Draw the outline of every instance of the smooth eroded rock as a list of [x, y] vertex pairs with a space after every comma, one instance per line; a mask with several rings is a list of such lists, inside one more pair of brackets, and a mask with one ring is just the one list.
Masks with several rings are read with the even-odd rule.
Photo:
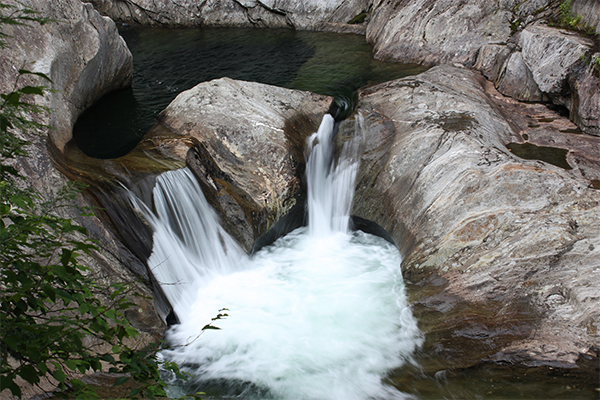
[[[483, 361], [506, 362], [532, 366], [574, 367], [582, 354], [590, 353], [599, 344], [600, 290], [600, 194], [578, 170], [566, 170], [538, 160], [525, 160], [512, 154], [505, 146], [519, 135], [518, 121], [511, 121], [510, 109], [502, 109], [495, 98], [483, 89], [485, 82], [479, 75], [467, 70], [442, 65], [418, 76], [385, 83], [360, 92], [359, 108], [366, 116], [369, 138], [360, 169], [353, 213], [381, 224], [396, 241], [405, 256], [402, 268], [417, 315], [428, 339], [425, 349], [457, 366], [468, 366]], [[575, 135], [569, 134], [569, 140], [577, 141]]]
[[[64, 174], [70, 172], [64, 163], [64, 152], [72, 137], [72, 127], [79, 114], [105, 94], [130, 84], [133, 72], [132, 57], [112, 20], [102, 16], [89, 4], [76, 0], [49, 1], [45, 0], [25, 0], [18, 2], [8, 0], [3, 3], [32, 9], [54, 21], [41, 25], [33, 22], [23, 25], [3, 25], [2, 30], [7, 36], [7, 47], [0, 50], [0, 91], [4, 93], [13, 90], [15, 86], [43, 85], [53, 90], [35, 99], [36, 104], [50, 108], [48, 113], [29, 116], [36, 121], [49, 127], [39, 127], [35, 133], [23, 137], [31, 143], [27, 148], [28, 155], [18, 159], [16, 166], [22, 175], [26, 177], [26, 184], [40, 194], [42, 200], [49, 201], [56, 198], [57, 193], [69, 182]], [[87, 228], [90, 237], [97, 240], [101, 250], [82, 255], [82, 264], [90, 268], [101, 282], [139, 283], [133, 285], [132, 291], [141, 294], [138, 305], [145, 313], [131, 313], [130, 322], [142, 332], [141, 340], [149, 341], [156, 340], [164, 330], [165, 326], [155, 309], [151, 296], [152, 292], [146, 281], [148, 277], [145, 264], [122, 244], [117, 232], [96, 217], [80, 217], [76, 207], [62, 207], [59, 211], [62, 217], [76, 219], [77, 223]], [[50, 78], [51, 83], [37, 76], [28, 75], [18, 78], [18, 69], [24, 69], [45, 74]], [[89, 202], [81, 196], [73, 200], [74, 206], [90, 206]]]
[[482, 45], [507, 41], [511, 34], [510, 22], [513, 18], [511, 2], [484, 2], [473, 0], [448, 0], [444, 1], [419, 0], [415, 1], [382, 1], [374, 5], [372, 16], [367, 28], [367, 40], [374, 45], [374, 54], [377, 59], [419, 63], [429, 65], [444, 63], [461, 63], [469, 66], [474, 64], [479, 49]]
[[201, 84], [180, 94], [159, 116], [159, 124], [148, 134], [165, 129], [180, 136], [178, 140], [185, 140], [192, 146], [187, 155], [187, 163], [199, 180], [207, 198], [220, 216], [226, 229], [248, 252], [252, 249], [255, 241], [296, 204], [295, 194], [299, 193], [303, 170], [303, 152], [305, 136], [317, 130], [319, 123], [332, 101], [330, 97], [257, 83], [222, 78]]

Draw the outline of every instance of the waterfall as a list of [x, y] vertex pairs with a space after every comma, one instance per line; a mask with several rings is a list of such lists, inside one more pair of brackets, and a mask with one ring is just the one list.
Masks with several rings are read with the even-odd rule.
[[363, 120], [361, 114], [357, 116], [355, 129], [356, 135], [349, 141], [345, 143], [339, 159], [333, 161], [335, 124], [334, 118], [330, 115], [326, 114], [318, 131], [309, 137], [307, 143], [308, 160], [306, 168], [308, 196], [308, 211], [309, 221], [308, 226], [310, 235], [322, 237], [330, 235], [334, 232], [347, 232], [350, 219], [350, 212], [354, 191], [354, 183], [358, 167], [358, 152], [364, 139], [363, 130]]
[[[166, 335], [171, 347], [161, 354], [193, 377], [186, 383], [171, 381], [170, 395], [176, 397], [197, 391], [214, 391], [224, 398], [300, 400], [319, 399], [343, 400], [402, 399], [407, 396], [381, 381], [388, 372], [403, 365], [423, 340], [407, 303], [400, 268], [400, 255], [396, 247], [380, 238], [360, 232], [349, 232], [348, 225], [359, 151], [363, 138], [362, 118], [357, 117], [354, 139], [347, 141], [338, 160], [333, 157], [334, 119], [326, 114], [318, 131], [308, 139], [307, 179], [309, 224], [289, 234], [250, 257], [246, 256], [221, 227], [214, 212], [207, 203], [192, 173], [186, 169], [166, 173], [160, 176], [154, 189], [154, 210], [137, 205], [147, 216], [154, 229], [154, 248], [148, 263], [172, 304], [181, 323], [172, 327]], [[229, 317], [213, 322], [220, 330], [202, 330], [224, 307]]]

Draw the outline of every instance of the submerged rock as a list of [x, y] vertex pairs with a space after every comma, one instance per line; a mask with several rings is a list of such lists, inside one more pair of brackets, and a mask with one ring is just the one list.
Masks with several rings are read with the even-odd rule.
[[[425, 350], [447, 359], [455, 366], [467, 366], [486, 361], [515, 363], [532, 366], [575, 367], [582, 355], [593, 353], [594, 346], [600, 345], [600, 302], [600, 192], [576, 169], [570, 171], [536, 160], [524, 160], [512, 154], [505, 146], [519, 137], [520, 121], [514, 120], [497, 98], [484, 90], [485, 80], [469, 70], [445, 66], [434, 68], [420, 75], [386, 83], [363, 90], [360, 94], [359, 110], [365, 114], [370, 138], [360, 168], [353, 213], [381, 224], [398, 243], [404, 256], [402, 270], [428, 341]], [[598, 148], [600, 141], [596, 140], [591, 149]], [[597, 159], [594, 169], [597, 173], [600, 167]]]
[[321, 118], [327, 111], [332, 99], [327, 96], [251, 82], [238, 81], [227, 78], [223, 78], [200, 84], [180, 94], [159, 116], [159, 123], [149, 133], [166, 130], [179, 137], [175, 140], [188, 142], [191, 148], [187, 154], [187, 163], [199, 180], [209, 203], [216, 209], [226, 230], [248, 251], [252, 250], [255, 241], [297, 204], [294, 195], [299, 193], [302, 176], [304, 141], [306, 136], [317, 130]]

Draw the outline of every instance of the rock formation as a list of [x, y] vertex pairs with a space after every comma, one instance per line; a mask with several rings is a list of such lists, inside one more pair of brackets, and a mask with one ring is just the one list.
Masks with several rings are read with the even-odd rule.
[[295, 205], [294, 195], [300, 191], [302, 169], [298, 171], [304, 148], [304, 137], [317, 129], [321, 118], [326, 113], [332, 98], [301, 91], [225, 78], [199, 84], [193, 88], [180, 94], [159, 116], [159, 123], [148, 133], [167, 130], [192, 145], [187, 155], [187, 164], [199, 179], [206, 197], [220, 215], [222, 223], [229, 232], [247, 251], [251, 251], [256, 240]]
[[[473, 350], [471, 362], [486, 360], [501, 362], [573, 367], [579, 357], [600, 344], [597, 323], [600, 311], [596, 305], [600, 295], [598, 284], [600, 233], [600, 194], [576, 167], [568, 171], [543, 162], [523, 160], [511, 154], [505, 145], [520, 140], [520, 123], [502, 111], [497, 98], [483, 90], [484, 80], [468, 70], [446, 67], [436, 67], [418, 76], [382, 84], [362, 91], [358, 108], [367, 115], [370, 138], [359, 173], [354, 213], [381, 224], [404, 249], [403, 273], [412, 293], [418, 315], [422, 316], [430, 336], [446, 338], [436, 344], [438, 356], [456, 357], [458, 348]], [[600, 141], [595, 139], [588, 156], [594, 157], [596, 174], [600, 170], [597, 150]]]
[[[445, 367], [469, 367], [483, 362], [585, 369], [581, 357], [597, 357], [599, 309], [600, 199], [597, 180], [600, 173], [599, 139], [560, 131], [575, 128], [572, 123], [542, 105], [532, 105], [520, 114], [519, 103], [498, 93], [480, 74], [463, 68], [441, 66], [417, 76], [381, 84], [361, 91], [357, 110], [366, 117], [367, 141], [357, 182], [353, 214], [382, 225], [399, 246], [404, 256], [402, 270], [428, 342], [424, 349], [428, 357], [452, 360]], [[313, 116], [312, 122], [302, 127], [315, 130], [320, 116], [326, 109], [330, 98], [260, 84], [222, 79], [201, 84], [179, 96], [161, 115], [157, 131], [166, 129], [190, 144], [187, 160], [228, 229], [248, 249], [265, 227], [261, 215], [269, 215], [273, 222], [285, 214], [298, 189], [298, 172], [303, 157], [296, 155], [291, 137], [302, 138], [302, 131], [289, 132], [289, 122], [299, 120], [289, 112]], [[547, 145], [547, 140], [564, 149], [566, 169], [537, 160], [524, 160], [511, 153], [506, 145], [525, 142]], [[352, 133], [353, 121], [346, 121], [340, 128], [339, 140]], [[534, 114], [538, 120], [551, 121], [534, 128]]]
[[91, 1], [98, 10], [118, 21], [153, 26], [215, 26], [236, 27], [253, 26], [267, 28], [288, 28], [308, 30], [358, 31], [355, 27], [346, 24], [368, 8], [368, 0], [335, 0], [331, 1], [311, 0], [307, 1], [287, 0], [211, 0], [200, 1], [194, 0], [93, 0]]
[[[28, 156], [19, 160], [18, 167], [22, 174], [28, 178], [27, 184], [36, 190], [47, 200], [51, 199], [68, 181], [63, 174], [65, 170], [61, 161], [65, 149], [71, 138], [73, 124], [80, 113], [108, 92], [130, 84], [133, 70], [131, 54], [120, 36], [113, 21], [97, 13], [90, 4], [85, 4], [78, 0], [67, 0], [56, 2], [41, 0], [25, 0], [18, 3], [56, 21], [41, 25], [34, 23], [27, 25], [3, 25], [3, 32], [9, 35], [7, 42], [8, 47], [0, 50], [0, 90], [4, 93], [11, 91], [15, 86], [28, 84], [49, 86], [53, 91], [36, 100], [38, 104], [50, 108], [50, 114], [36, 116], [36, 122], [48, 125], [50, 129], [40, 128], [36, 135], [25, 137], [32, 144], [27, 148]], [[135, 282], [141, 277], [148, 279], [145, 264], [127, 249], [115, 233], [96, 218], [81, 218], [77, 221], [87, 228], [93, 238], [98, 239], [102, 250], [84, 257], [84, 263], [102, 276], [122, 282]], [[153, 335], [161, 332], [162, 322], [155, 312], [152, 301], [140, 300], [139, 312], [131, 313], [130, 320], [134, 326]], [[18, 78], [18, 68], [46, 74], [53, 82], [48, 82], [34, 75], [29, 75]], [[79, 214], [74, 210], [63, 210], [65, 217], [74, 218]], [[151, 289], [142, 285], [138, 288], [143, 295], [151, 294]], [[78, 198], [78, 205], [85, 206], [89, 204], [82, 198]], [[13, 5], [17, 2], [4, 1]]]

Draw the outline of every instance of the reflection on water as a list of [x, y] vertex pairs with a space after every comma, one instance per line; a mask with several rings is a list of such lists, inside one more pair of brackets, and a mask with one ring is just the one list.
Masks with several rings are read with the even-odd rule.
[[95, 158], [112, 158], [122, 156], [131, 150], [154, 123], [157, 115], [180, 93], [204, 81], [225, 77], [311, 91], [350, 100], [354, 91], [365, 84], [376, 83], [422, 72], [424, 68], [411, 65], [383, 63], [372, 59], [371, 50], [363, 36], [281, 30], [237, 29], [175, 29], [125, 28], [120, 30], [134, 56], [134, 75], [132, 87], [107, 96], [80, 117], [74, 128], [74, 139], [84, 153]]

